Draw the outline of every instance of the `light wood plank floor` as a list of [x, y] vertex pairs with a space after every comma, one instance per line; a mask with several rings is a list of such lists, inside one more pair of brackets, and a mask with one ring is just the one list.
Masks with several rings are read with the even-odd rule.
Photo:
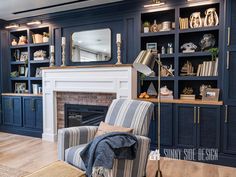
[[[28, 172], [33, 172], [57, 160], [57, 147], [56, 143], [43, 142], [41, 139], [22, 136], [4, 133], [0, 133], [0, 165], [9, 166], [7, 167], [16, 168]], [[232, 168], [220, 166], [212, 165], [205, 164], [186, 161], [164, 160], [161, 165], [163, 174], [163, 177], [236, 177], [236, 168]]]

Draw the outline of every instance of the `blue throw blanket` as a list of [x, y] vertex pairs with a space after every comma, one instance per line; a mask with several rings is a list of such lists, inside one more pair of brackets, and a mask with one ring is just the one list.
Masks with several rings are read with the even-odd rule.
[[96, 137], [92, 142], [90, 142], [80, 154], [81, 157], [85, 165], [86, 169], [86, 174], [90, 177], [92, 173], [93, 167], [102, 167], [106, 169], [112, 169], [113, 165], [113, 162], [114, 158], [118, 159], [122, 159], [133, 160], [136, 158], [136, 154], [138, 146], [138, 142], [137, 138], [133, 135], [127, 133], [113, 132]]

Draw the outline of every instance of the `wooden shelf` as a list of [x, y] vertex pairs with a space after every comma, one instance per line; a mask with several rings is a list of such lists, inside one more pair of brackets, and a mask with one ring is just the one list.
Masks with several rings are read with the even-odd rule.
[[30, 97], [34, 96], [36, 97], [40, 97], [43, 95], [41, 94], [34, 94], [24, 93], [20, 94], [16, 93], [2, 93], [2, 96], [26, 96]]
[[141, 37], [150, 37], [159, 36], [168, 35], [172, 35], [173, 34], [174, 35], [175, 34], [175, 30], [171, 30], [169, 31], [152, 32], [146, 33], [141, 33]]
[[[223, 105], [223, 101], [210, 101], [194, 100], [189, 100], [173, 99], [174, 100], [170, 99], [165, 99], [167, 100], [161, 99], [161, 103], [165, 103], [180, 104], [187, 104], [202, 105]], [[150, 99], [137, 99], [140, 100], [145, 101], [149, 101], [154, 103], [158, 103], [159, 102], [157, 98], [152, 98]]]
[[195, 28], [183, 29], [179, 29], [178, 32], [182, 34], [185, 33], [191, 33], [198, 32], [209, 31], [218, 30], [221, 28], [218, 26], [215, 26], [211, 27], [207, 27]]

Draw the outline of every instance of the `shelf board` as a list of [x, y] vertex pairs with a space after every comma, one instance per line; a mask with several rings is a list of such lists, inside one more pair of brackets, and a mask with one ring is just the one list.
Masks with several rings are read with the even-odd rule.
[[166, 58], [174, 58], [175, 57], [174, 54], [161, 54], [161, 59]]
[[39, 43], [33, 44], [29, 44], [30, 47], [36, 47], [45, 46], [49, 46], [51, 44], [48, 42], [46, 43]]
[[28, 46], [28, 44], [24, 45], [22, 45], [10, 46], [11, 49], [16, 49], [27, 48]]
[[21, 94], [17, 93], [2, 93], [2, 96], [24, 96], [29, 97], [33, 96], [38, 97], [42, 97], [42, 94], [37, 94], [23, 93]]
[[32, 64], [35, 64], [48, 63], [51, 61], [47, 59], [48, 60], [32, 60], [28, 61]]
[[[157, 76], [155, 77], [147, 77], [142, 80], [146, 81], [158, 81], [158, 77]], [[161, 80], [166, 81], [174, 81], [175, 79], [175, 77], [174, 77], [168, 76], [170, 77], [161, 77]]]
[[195, 28], [183, 29], [179, 29], [178, 31], [180, 34], [187, 33], [199, 32], [208, 31], [218, 30], [221, 28], [218, 26], [214, 26], [212, 27], [207, 27]]
[[[219, 105], [219, 106], [223, 105], [223, 101], [204, 101], [196, 99], [197, 100], [190, 100], [174, 99], [161, 99], [160, 102], [163, 103], [179, 104], [187, 104], [202, 105]], [[149, 101], [154, 103], [158, 103], [160, 101], [156, 98], [151, 98], [149, 99], [137, 99], [140, 100], [145, 101]]]
[[30, 77], [30, 80], [35, 81], [42, 81], [42, 77]]
[[23, 61], [11, 61], [11, 65], [24, 65], [26, 63]]
[[171, 31], [166, 31], [156, 32], [142, 33], [141, 32], [141, 37], [150, 37], [159, 36], [168, 35], [175, 34], [175, 30], [169, 30]]
[[13, 78], [9, 78], [13, 81], [27, 81], [28, 79], [28, 77], [17, 77]]
[[180, 76], [179, 75], [178, 80], [184, 80], [182, 81], [187, 80], [193, 81], [192, 80], [194, 81], [195, 80], [199, 80], [202, 81], [200, 80], [204, 81], [206, 80], [213, 81], [217, 81], [218, 80], [218, 76]]
[[181, 57], [188, 57], [201, 56], [211, 56], [210, 52], [207, 52], [203, 51], [205, 52], [200, 52], [186, 53], [179, 53], [178, 56]]

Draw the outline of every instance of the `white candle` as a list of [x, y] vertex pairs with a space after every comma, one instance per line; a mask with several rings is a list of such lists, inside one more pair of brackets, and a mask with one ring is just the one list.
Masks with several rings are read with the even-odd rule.
[[66, 38], [64, 37], [62, 37], [62, 45], [66, 45]]
[[117, 43], [121, 43], [121, 34], [119, 32], [116, 37], [117, 37], [117, 42], [116, 40]]
[[54, 53], [54, 46], [52, 44], [50, 47], [50, 52], [53, 53]]

